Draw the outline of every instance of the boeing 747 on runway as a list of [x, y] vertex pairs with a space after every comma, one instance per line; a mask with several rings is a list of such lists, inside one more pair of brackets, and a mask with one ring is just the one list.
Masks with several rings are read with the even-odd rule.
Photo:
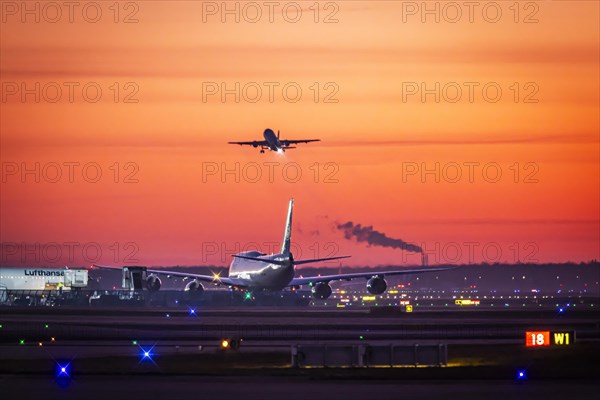
[[[399, 275], [442, 271], [450, 268], [408, 269], [383, 272], [366, 272], [308, 277], [295, 277], [295, 266], [324, 261], [347, 258], [351, 256], [341, 256], [303, 260], [295, 260], [290, 250], [292, 225], [293, 199], [290, 199], [281, 250], [276, 254], [267, 255], [258, 251], [241, 252], [235, 255], [230, 265], [228, 277], [212, 276], [161, 270], [147, 269], [146, 287], [152, 291], [160, 290], [161, 284], [160, 275], [180, 277], [192, 279], [185, 287], [185, 291], [196, 291], [200, 292], [204, 290], [202, 282], [212, 283], [248, 291], [277, 291], [287, 288], [296, 289], [304, 285], [312, 285], [312, 296], [318, 299], [326, 299], [331, 295], [332, 289], [330, 285], [331, 281], [350, 280], [360, 278], [367, 279], [367, 291], [372, 294], [381, 294], [386, 290], [387, 284], [384, 277], [390, 275]], [[116, 267], [93, 265], [100, 268], [121, 269]]]
[[280, 135], [279, 130], [276, 135], [272, 129], [266, 129], [263, 134], [264, 140], [260, 141], [251, 141], [229, 142], [227, 144], [248, 145], [256, 148], [261, 147], [260, 153], [265, 153], [265, 150], [276, 151], [274, 152], [282, 153], [286, 150], [296, 148], [291, 145], [302, 143], [306, 143], [320, 141], [320, 139], [306, 139], [298, 140], [280, 139]]

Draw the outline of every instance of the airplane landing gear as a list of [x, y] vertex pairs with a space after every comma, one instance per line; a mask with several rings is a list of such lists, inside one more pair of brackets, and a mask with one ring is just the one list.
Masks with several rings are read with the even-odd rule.
[[265, 153], [265, 150], [262, 150], [261, 148], [260, 153]]

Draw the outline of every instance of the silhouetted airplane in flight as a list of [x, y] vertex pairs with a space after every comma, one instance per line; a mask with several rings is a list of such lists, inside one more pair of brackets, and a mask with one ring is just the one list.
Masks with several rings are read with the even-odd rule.
[[227, 144], [248, 145], [255, 147], [255, 148], [260, 147], [261, 148], [260, 152], [264, 153], [267, 149], [271, 151], [275, 151], [278, 153], [283, 153], [287, 149], [291, 149], [296, 148], [290, 145], [302, 143], [306, 143], [320, 141], [320, 139], [291, 140], [281, 139], [280, 138], [279, 130], [276, 136], [274, 131], [267, 128], [263, 134], [265, 140], [261, 141], [252, 141], [230, 142]]

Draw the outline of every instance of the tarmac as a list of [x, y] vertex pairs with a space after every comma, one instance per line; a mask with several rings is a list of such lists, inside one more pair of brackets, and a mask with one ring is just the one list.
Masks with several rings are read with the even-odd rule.
[[[116, 307], [111, 308], [10, 307], [0, 309], [0, 385], [7, 398], [23, 398], [24, 389], [28, 397], [62, 398], [66, 395], [76, 398], [104, 399], [114, 393], [120, 397], [143, 398], [179, 398], [195, 391], [204, 398], [231, 398], [260, 399], [278, 396], [293, 399], [374, 397], [378, 399], [407, 397], [432, 398], [450, 394], [459, 399], [552, 398], [595, 398], [597, 387], [594, 383], [600, 373], [600, 314], [594, 311], [569, 310], [559, 313], [554, 309], [449, 309], [442, 307], [407, 313], [387, 308], [348, 310], [317, 308], [190, 308], [186, 309]], [[448, 366], [439, 368], [291, 368], [290, 346], [303, 344], [344, 345], [385, 345], [444, 344], [448, 346]], [[530, 330], [576, 331], [576, 342], [568, 348], [525, 349], [525, 332]], [[239, 350], [221, 349], [222, 339], [242, 340]], [[69, 376], [56, 379], [56, 367], [69, 364]], [[520, 368], [527, 371], [528, 379], [515, 379]], [[141, 357], [148, 350], [150, 358]]]

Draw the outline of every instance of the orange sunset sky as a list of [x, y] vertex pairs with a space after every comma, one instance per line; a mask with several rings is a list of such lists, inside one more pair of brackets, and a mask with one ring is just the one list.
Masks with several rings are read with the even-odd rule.
[[[419, 255], [345, 239], [335, 222], [351, 221], [425, 248], [430, 264], [493, 261], [559, 262], [598, 259], [600, 250], [599, 99], [599, 2], [591, 1], [495, 2], [501, 13], [496, 23], [489, 2], [479, 2], [469, 22], [469, 9], [458, 2], [463, 17], [452, 23], [456, 9], [443, 8], [448, 2], [426, 2], [430, 8], [440, 7], [440, 19], [421, 13], [424, 2], [380, 1], [320, 2], [318, 14], [313, 1], [277, 2], [271, 22], [265, 4], [256, 2], [264, 15], [257, 21], [245, 2], [239, 2], [240, 19], [219, 13], [225, 2], [177, 1], [145, 1], [127, 2], [99, 1], [101, 16], [94, 24], [82, 16], [83, 4], [74, 10], [72, 23], [65, 6], [59, 15], [40, 1], [39, 23], [22, 9], [26, 3], [1, 1], [0, 39], [1, 107], [0, 114], [2, 173], [0, 204], [2, 265], [83, 265], [91, 261], [112, 265], [228, 265], [232, 253], [256, 247], [267, 253], [281, 239], [288, 198], [295, 197], [295, 258], [351, 254], [344, 266], [421, 263]], [[288, 139], [321, 138], [321, 143], [302, 144], [284, 154], [259, 154], [258, 149], [227, 145], [227, 141], [262, 139], [263, 129], [270, 127]], [[251, 88], [239, 96], [206, 93], [206, 87], [236, 86]], [[448, 89], [436, 102], [435, 94], [408, 93], [407, 88], [435, 88], [436, 82]], [[286, 83], [303, 90], [297, 102], [287, 101], [281, 89]], [[85, 97], [81, 88], [91, 84], [102, 91], [97, 103]], [[265, 82], [276, 84], [271, 102]], [[73, 254], [67, 254], [65, 243], [76, 243]], [[434, 170], [438, 164], [440, 172], [422, 175], [423, 169]], [[255, 103], [256, 86], [265, 89]], [[473, 100], [465, 83], [474, 85]], [[68, 85], [74, 85], [73, 99], [69, 98]], [[103, 175], [92, 182], [97, 168]], [[491, 102], [498, 86], [502, 93]]]

